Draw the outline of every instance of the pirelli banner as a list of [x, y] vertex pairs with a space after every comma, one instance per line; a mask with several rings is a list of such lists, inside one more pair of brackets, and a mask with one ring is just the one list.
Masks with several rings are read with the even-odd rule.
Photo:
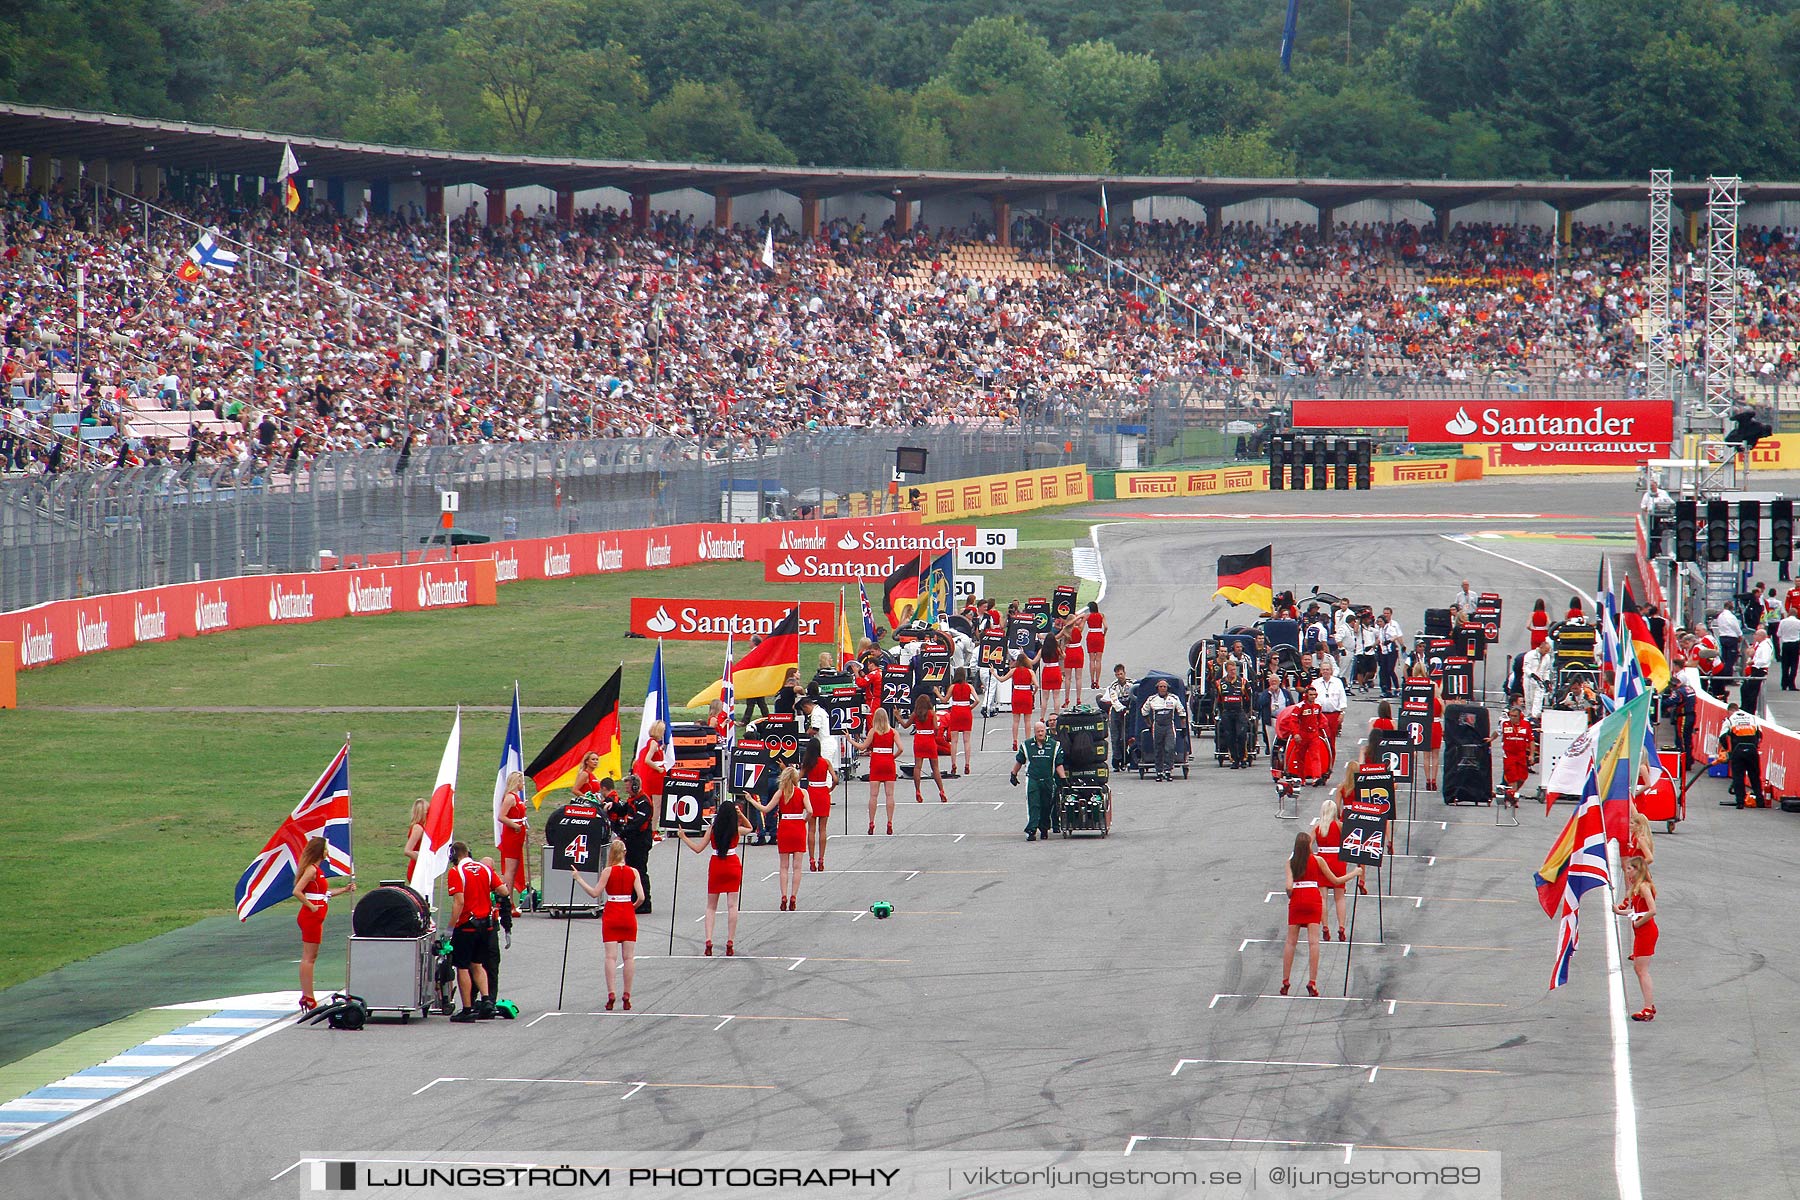
[[1051, 469], [970, 477], [918, 486], [920, 519], [929, 522], [1024, 511], [1089, 500], [1091, 496], [1091, 480], [1085, 463]]
[[[1118, 472], [1114, 478], [1117, 499], [1144, 498], [1160, 496], [1186, 497], [1269, 491], [1269, 466], [1249, 465], [1210, 469], [1149, 472]], [[1373, 487], [1423, 483], [1450, 483], [1482, 478], [1482, 462], [1469, 458], [1379, 460], [1373, 463]]]

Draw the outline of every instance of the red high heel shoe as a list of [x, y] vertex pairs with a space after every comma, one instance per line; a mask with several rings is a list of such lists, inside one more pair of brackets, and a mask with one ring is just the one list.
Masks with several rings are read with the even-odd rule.
[[709, 957], [713, 955], [713, 943], [709, 940], [704, 943], [704, 955]]
[[728, 956], [735, 956], [734, 945], [732, 941], [728, 940], [726, 944], [725, 955]]
[[622, 993], [621, 1002], [623, 1011], [631, 1011], [632, 1007], [630, 992]]
[[616, 998], [615, 994], [609, 992], [604, 1007], [605, 1011], [611, 1011], [615, 1008]]
[[868, 835], [873, 836], [875, 825], [874, 819], [871, 819], [868, 824], [868, 829], [867, 831]]
[[1309, 981], [1306, 986], [1309, 996], [1316, 997], [1320, 995], [1315, 981]]
[[890, 820], [885, 828], [888, 835], [892, 835], [894, 832], [893, 824]]
[[921, 790], [915, 789], [915, 801], [918, 803], [923, 803], [923, 798]]
[[300, 998], [298, 1003], [300, 1011], [304, 1013], [310, 1012], [316, 1009], [318, 1005], [316, 998], [310, 995], [305, 995]]
[[1289, 980], [1284, 979], [1281, 984], [1279, 991], [1279, 995], [1286, 996], [1289, 994], [1290, 984]]
[[947, 795], [944, 791], [940, 789], [940, 803], [947, 803]]
[[1631, 1015], [1631, 1019], [1635, 1021], [1646, 1022], [1654, 1020], [1656, 1013], [1656, 1008], [1653, 1006], [1648, 1006], [1638, 1012]]

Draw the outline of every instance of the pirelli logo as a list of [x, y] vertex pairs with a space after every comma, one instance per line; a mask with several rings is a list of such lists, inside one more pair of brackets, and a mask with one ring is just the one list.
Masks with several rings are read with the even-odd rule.
[[1059, 494], [1059, 489], [1057, 477], [1053, 475], [1042, 477], [1039, 486], [1039, 494], [1040, 500], [1047, 501], [1056, 499]]
[[1134, 475], [1129, 477], [1128, 492], [1133, 495], [1177, 494], [1179, 487], [1176, 475], [1169, 475]]
[[995, 480], [989, 484], [989, 503], [991, 508], [997, 511], [1002, 510], [1008, 506], [1011, 492], [1011, 485], [1009, 480]]
[[1014, 487], [1014, 502], [1020, 506], [1032, 504], [1035, 498], [1034, 480], [1028, 478], [1018, 479]]
[[962, 489], [962, 506], [965, 511], [970, 512], [980, 511], [982, 504], [982, 489], [978, 485], [965, 485]]
[[1253, 490], [1256, 484], [1255, 473], [1251, 468], [1227, 470], [1223, 474], [1223, 483], [1225, 491]]
[[1424, 482], [1447, 481], [1451, 478], [1449, 463], [1443, 462], [1418, 464], [1395, 464], [1393, 468], [1395, 482]]

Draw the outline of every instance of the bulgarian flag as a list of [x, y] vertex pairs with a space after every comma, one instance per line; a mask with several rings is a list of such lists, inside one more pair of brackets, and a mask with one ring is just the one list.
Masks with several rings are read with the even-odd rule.
[[618, 778], [622, 773], [619, 708], [622, 673], [621, 666], [564, 726], [524, 770], [536, 788], [532, 801], [534, 808], [540, 807], [547, 792], [571, 790], [583, 759], [590, 751], [600, 755], [596, 776]]
[[1272, 611], [1273, 594], [1272, 585], [1272, 545], [1268, 545], [1249, 554], [1221, 555], [1217, 563], [1217, 588], [1214, 595], [1222, 595], [1232, 603], [1250, 605], [1266, 613]]
[[447, 870], [455, 823], [455, 791], [460, 749], [460, 705], [441, 760], [426, 816], [421, 840], [409, 880], [409, 886], [420, 895], [428, 898], [432, 896], [435, 883]]

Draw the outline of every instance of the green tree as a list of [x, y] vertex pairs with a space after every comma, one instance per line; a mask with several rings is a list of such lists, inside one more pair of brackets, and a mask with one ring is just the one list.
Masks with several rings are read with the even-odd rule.
[[348, 139], [400, 146], [446, 147], [451, 142], [442, 111], [413, 87], [384, 88], [351, 106], [344, 119], [342, 134]]
[[1441, 174], [1445, 163], [1443, 126], [1424, 112], [1417, 99], [1388, 85], [1355, 83], [1331, 94], [1309, 85], [1297, 88], [1283, 102], [1279, 121], [1274, 128], [1274, 144], [1292, 147], [1304, 172], [1349, 177], [1397, 177]]
[[1011, 89], [1042, 102], [1048, 95], [1057, 65], [1046, 39], [1017, 16], [983, 18], [970, 23], [951, 46], [939, 78], [949, 86], [964, 95], [978, 95]]
[[1259, 128], [1242, 131], [1223, 131], [1196, 138], [1187, 123], [1178, 123], [1169, 128], [1150, 163], [1150, 170], [1157, 174], [1178, 175], [1190, 174], [1238, 178], [1290, 177], [1298, 174], [1297, 159], [1292, 152], [1275, 146], [1269, 129]]
[[646, 122], [649, 148], [659, 157], [680, 161], [713, 161], [781, 164], [794, 162], [793, 153], [771, 134], [757, 127], [738, 85], [730, 82], [710, 84], [686, 80], [675, 85], [668, 96], [650, 108]]
[[1069, 47], [1060, 58], [1055, 78], [1060, 105], [1071, 128], [1087, 129], [1096, 124], [1110, 131], [1122, 132], [1144, 104], [1152, 98], [1162, 83], [1161, 68], [1149, 55], [1123, 53], [1109, 41], [1089, 41]]

